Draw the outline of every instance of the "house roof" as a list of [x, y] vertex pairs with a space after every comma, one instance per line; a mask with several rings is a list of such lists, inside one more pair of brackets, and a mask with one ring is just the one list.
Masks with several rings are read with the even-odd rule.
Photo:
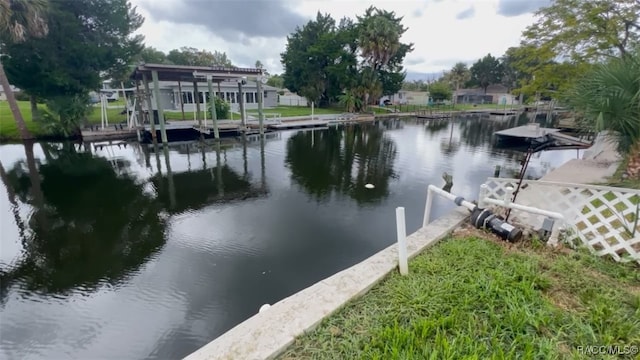
[[150, 82], [152, 71], [157, 71], [158, 75], [158, 80], [163, 81], [201, 81], [206, 76], [210, 75], [215, 83], [227, 80], [245, 77], [255, 77], [263, 75], [263, 70], [255, 68], [233, 68], [214, 66], [210, 67], [206, 66], [189, 66], [177, 65], [155, 64], [139, 64], [130, 75], [130, 79], [141, 81], [144, 74]]
[[[174, 88], [178, 87], [178, 81], [159, 81], [159, 85], [161, 89]], [[237, 82], [230, 80], [228, 81], [218, 81], [219, 84], [226, 89], [231, 88], [237, 88]], [[183, 82], [181, 85], [182, 88], [191, 90], [193, 87], [192, 82]], [[256, 88], [256, 82], [251, 81], [247, 81], [244, 87], [247, 88]], [[198, 79], [198, 85], [199, 89], [206, 89], [206, 82], [201, 79]], [[271, 86], [266, 85], [262, 85], [263, 90], [274, 91], [280, 90]], [[152, 82], [149, 87], [153, 87]]]

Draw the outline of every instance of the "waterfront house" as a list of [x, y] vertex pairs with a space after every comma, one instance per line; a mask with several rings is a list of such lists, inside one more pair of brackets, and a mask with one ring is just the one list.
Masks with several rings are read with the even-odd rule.
[[454, 91], [454, 97], [457, 104], [485, 104], [489, 103], [510, 105], [518, 103], [517, 97], [509, 93], [508, 89], [504, 86], [499, 84], [492, 84], [487, 87], [486, 94], [483, 88], [478, 87], [474, 88], [461, 89]]
[[[198, 88], [197, 95], [194, 91], [193, 83], [189, 82], [181, 83], [169, 81], [160, 81], [159, 86], [161, 105], [165, 111], [181, 111], [181, 102], [184, 104], [184, 111], [191, 112], [195, 110], [196, 106], [196, 102], [200, 102], [200, 109], [203, 110], [208, 107], [209, 94], [207, 82], [198, 82], [197, 87]], [[238, 83], [235, 81], [225, 81], [213, 85], [215, 94], [229, 103], [233, 109], [237, 109], [240, 97], [238, 91]], [[257, 109], [258, 105], [257, 86], [255, 82], [247, 81], [243, 88], [244, 102], [247, 110]], [[267, 85], [262, 85], [263, 93], [263, 108], [272, 108], [278, 106], [278, 89]], [[152, 108], [156, 110], [156, 102], [152, 99]], [[153, 90], [153, 84], [150, 84], [151, 90]]]

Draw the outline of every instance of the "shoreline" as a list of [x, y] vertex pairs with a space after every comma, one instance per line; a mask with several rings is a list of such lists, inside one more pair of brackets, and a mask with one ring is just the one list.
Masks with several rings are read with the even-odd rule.
[[[416, 117], [417, 111], [401, 112], [377, 113], [373, 114], [369, 113], [353, 114], [351, 116], [367, 118], [360, 120], [353, 120], [363, 122], [389, 118], [406, 117]], [[315, 120], [332, 120], [344, 116], [345, 113], [338, 113], [334, 114], [318, 114], [313, 116], [309, 115], [282, 117], [278, 119], [283, 122], [289, 122]], [[82, 140], [81, 135], [65, 136], [46, 134], [38, 134], [38, 131], [34, 131], [30, 129], [34, 135], [34, 138], [28, 141], [71, 141]], [[505, 111], [500, 108], [480, 108], [478, 109], [452, 110], [434, 110], [434, 113], [452, 115], [489, 113], [497, 111]], [[4, 136], [0, 129], [0, 144], [14, 144], [23, 142], [17, 133], [13, 136]], [[507, 109], [507, 111], [514, 111], [518, 113], [524, 112], [521, 107], [516, 109]], [[184, 120], [171, 120], [167, 122], [179, 122]], [[229, 120], [232, 121], [240, 121], [238, 120]], [[230, 121], [228, 120], [220, 120], [223, 121]]]

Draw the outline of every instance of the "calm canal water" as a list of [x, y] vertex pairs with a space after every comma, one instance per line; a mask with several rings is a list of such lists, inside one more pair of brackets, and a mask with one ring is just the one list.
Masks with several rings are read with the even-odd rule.
[[[518, 169], [522, 154], [492, 148], [490, 141], [493, 131], [518, 125], [519, 121], [468, 117], [451, 122], [443, 121], [390, 120], [373, 124], [325, 130], [278, 132], [264, 142], [231, 140], [218, 148], [211, 143], [177, 143], [165, 149], [130, 144], [126, 147], [80, 148], [75, 144], [1, 145], [0, 152], [2, 183], [0, 187], [0, 277], [0, 357], [6, 359], [175, 359], [185, 356], [257, 312], [261, 304], [275, 302], [360, 261], [395, 242], [395, 207], [406, 207], [408, 233], [420, 227], [428, 183], [443, 186], [442, 172], [453, 174], [453, 193], [475, 199], [481, 183], [501, 164], [503, 177]], [[576, 150], [541, 153], [532, 160], [530, 176], [536, 177], [576, 156]], [[440, 216], [452, 209], [453, 205], [438, 197], [434, 216]], [[367, 183], [375, 184], [375, 189], [365, 189]]]

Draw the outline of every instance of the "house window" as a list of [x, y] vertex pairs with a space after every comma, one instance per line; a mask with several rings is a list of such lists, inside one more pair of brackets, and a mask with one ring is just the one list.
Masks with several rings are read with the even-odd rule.
[[204, 98], [203, 94], [205, 93], [199, 91], [198, 94], [198, 100], [200, 104], [204, 103]]
[[267, 94], [268, 94], [266, 90], [264, 91], [263, 92], [263, 98], [267, 98], [268, 97]]
[[216, 96], [223, 100], [224, 100], [224, 93], [220, 92], [216, 92]]
[[191, 92], [182, 92], [182, 99], [184, 104], [192, 104], [193, 102], [193, 93]]
[[246, 104], [247, 103], [255, 103], [254, 98], [254, 93], [252, 92], [248, 92], [250, 93], [245, 93]]

